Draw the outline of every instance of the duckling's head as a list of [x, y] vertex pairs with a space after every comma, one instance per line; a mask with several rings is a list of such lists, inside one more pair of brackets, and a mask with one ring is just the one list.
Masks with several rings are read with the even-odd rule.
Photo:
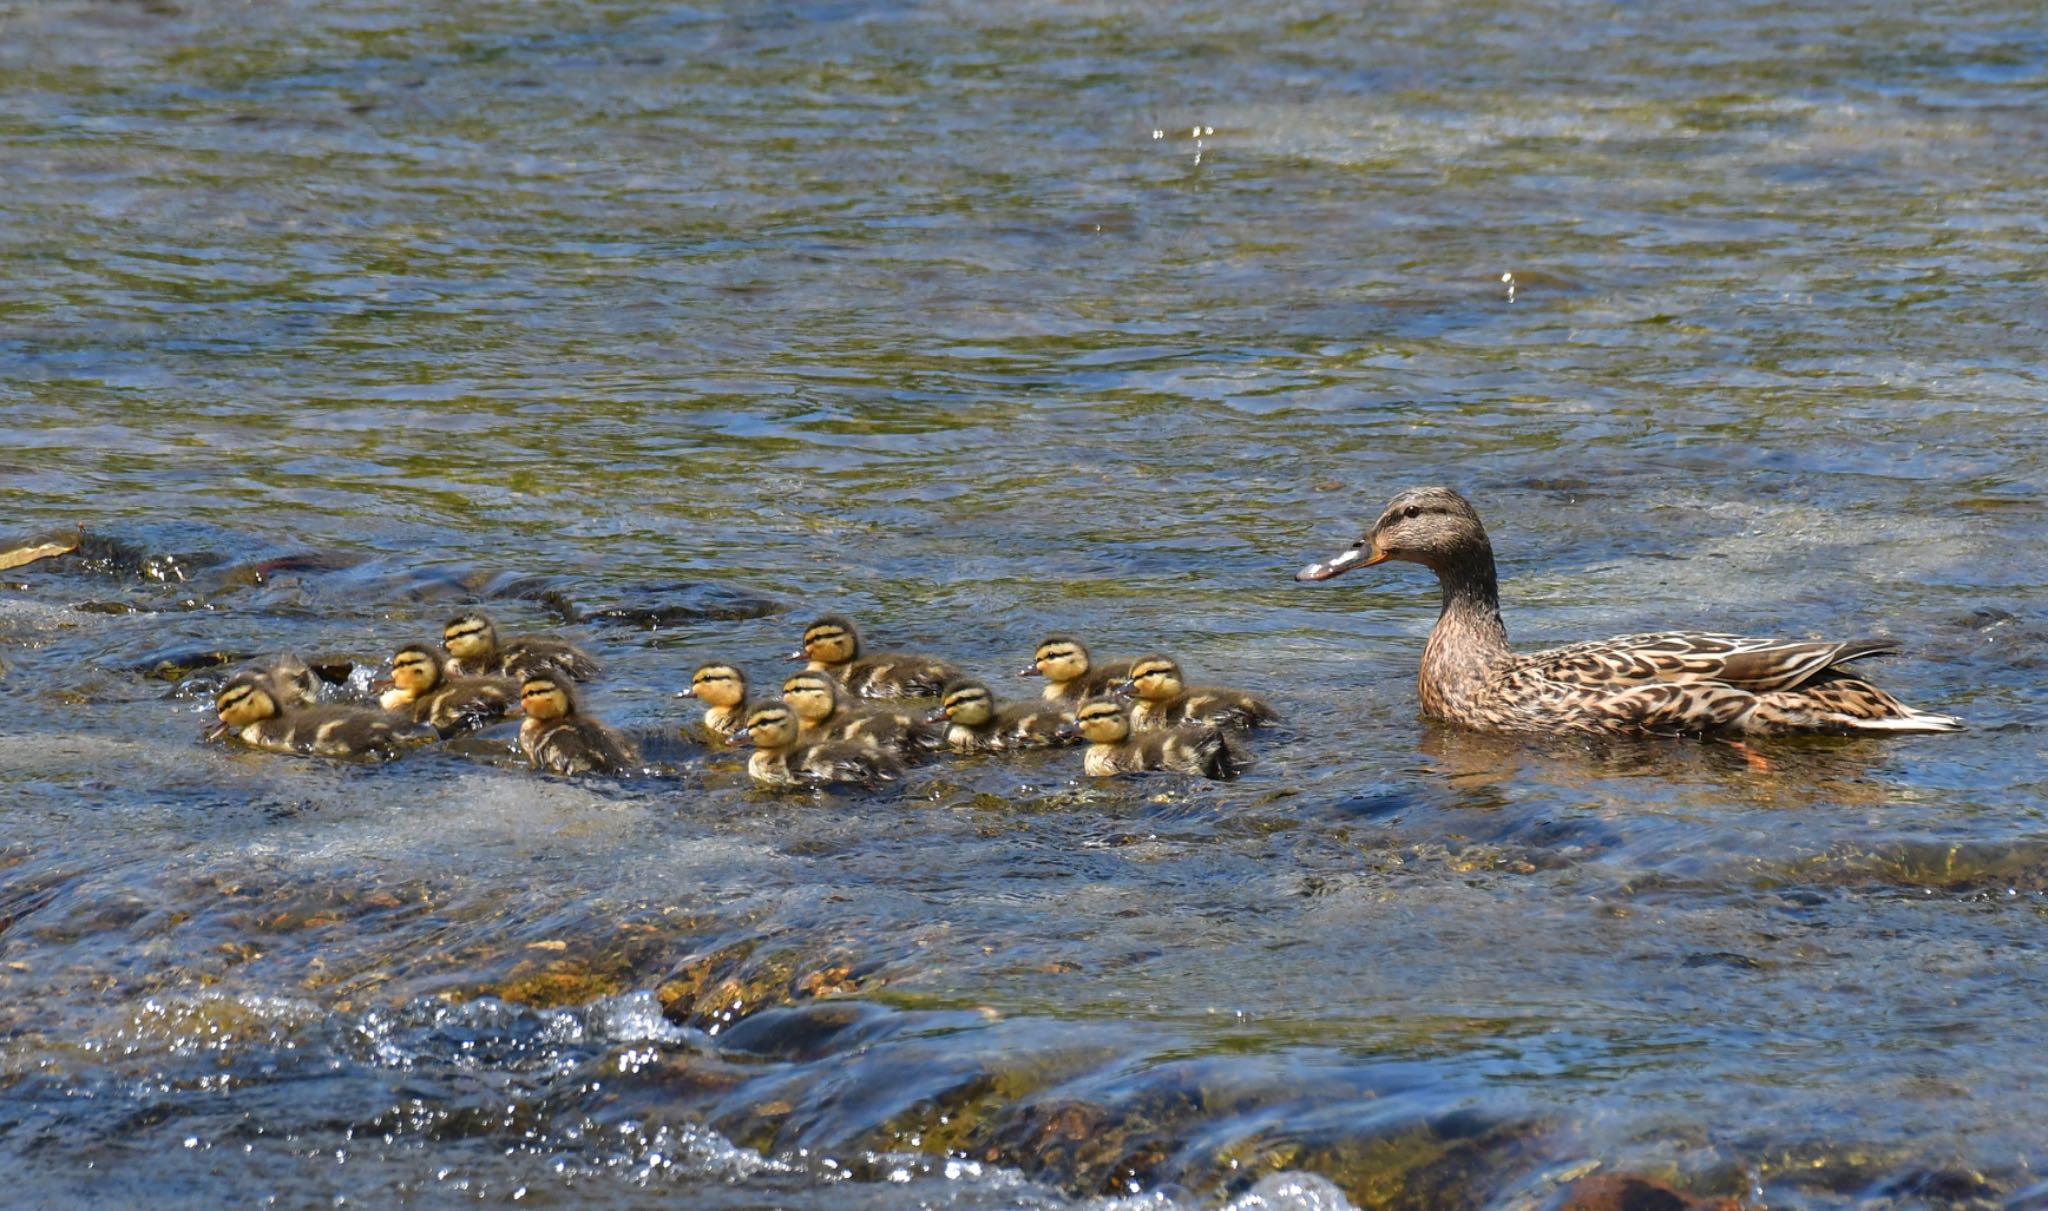
[[796, 744], [799, 726], [797, 716], [786, 706], [776, 705], [755, 710], [747, 719], [740, 734], [748, 742], [761, 749], [784, 749]]
[[528, 718], [545, 722], [578, 714], [578, 705], [573, 688], [566, 680], [550, 675], [538, 675], [526, 679], [522, 685], [520, 695], [522, 710]]
[[859, 653], [859, 642], [856, 630], [850, 620], [842, 616], [830, 615], [813, 622], [804, 632], [801, 651], [792, 658], [804, 659], [823, 667], [835, 667], [855, 660]]
[[442, 665], [439, 655], [427, 644], [415, 643], [404, 646], [395, 653], [391, 661], [391, 682], [409, 695], [416, 698], [433, 690], [442, 680]]
[[1124, 703], [1114, 698], [1098, 698], [1083, 704], [1076, 712], [1074, 727], [1082, 738], [1092, 744], [1120, 744], [1129, 738], [1131, 727], [1128, 712]]
[[1055, 684], [1064, 684], [1086, 675], [1090, 667], [1090, 659], [1086, 647], [1078, 640], [1066, 635], [1054, 635], [1043, 640], [1036, 649], [1032, 665], [1020, 671], [1021, 677], [1042, 675]]
[[971, 679], [957, 679], [946, 684], [942, 689], [940, 710], [931, 721], [936, 723], [940, 719], [971, 728], [985, 726], [994, 715], [995, 705], [993, 694], [984, 683]]
[[317, 702], [316, 684], [317, 676], [307, 663], [295, 653], [285, 653], [278, 658], [270, 670], [273, 687], [284, 703], [294, 706], [311, 706]]
[[1176, 662], [1166, 656], [1152, 655], [1134, 662], [1126, 685], [1138, 698], [1148, 701], [1166, 701], [1178, 696], [1184, 689], [1181, 672]]
[[452, 618], [445, 626], [443, 640], [445, 649], [458, 660], [468, 661], [488, 658], [497, 648], [497, 638], [493, 622], [487, 615], [476, 611], [467, 611]]
[[747, 689], [744, 673], [735, 666], [719, 662], [713, 662], [699, 666], [693, 674], [690, 687], [682, 692], [682, 696], [698, 698], [708, 706], [729, 708], [740, 704], [745, 700]]
[[832, 717], [840, 705], [840, 692], [837, 684], [830, 676], [817, 672], [805, 671], [787, 678], [782, 688], [783, 699], [797, 717], [807, 724], [818, 724]]
[[228, 728], [237, 729], [277, 716], [280, 709], [270, 676], [266, 672], [252, 670], [237, 674], [228, 680], [216, 697], [216, 710], [221, 724]]
[[1480, 568], [1490, 577], [1494, 566], [1490, 540], [1476, 510], [1462, 495], [1448, 487], [1436, 486], [1410, 489], [1394, 497], [1371, 528], [1342, 553], [1303, 567], [1294, 577], [1300, 581], [1325, 580], [1352, 569], [1396, 559], [1421, 563], [1440, 574]]

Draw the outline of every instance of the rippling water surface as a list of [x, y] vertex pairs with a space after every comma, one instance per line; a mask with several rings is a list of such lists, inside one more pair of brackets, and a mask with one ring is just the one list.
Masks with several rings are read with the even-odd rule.
[[[1617, 1175], [1698, 1196], [1807, 1207], [2048, 1204], [2048, 1012], [2044, 377], [2048, 32], [2023, 2], [1267, 4], [404, 4], [0, 3], [0, 538], [85, 525], [81, 551], [0, 574], [0, 1153], [16, 1205], [510, 1202], [603, 1207], [1554, 1207]], [[944, 651], [1010, 691], [1040, 636], [1073, 629], [1110, 654], [1169, 648], [1205, 678], [1264, 689], [1288, 716], [1240, 782], [1083, 781], [1075, 753], [928, 764], [897, 794], [770, 796], [675, 732], [689, 667], [723, 655], [773, 681], [805, 621], [828, 608], [855, 614], [879, 643]], [[1301, 587], [1288, 574], [1350, 540], [1395, 489], [1451, 481], [1478, 501], [1500, 546], [1510, 632], [1527, 644], [1669, 625], [1902, 641], [1875, 673], [1910, 702], [1966, 716], [1965, 735], [1760, 745], [1583, 745], [1473, 736], [1420, 721], [1412, 681], [1435, 590], [1411, 565]], [[610, 660], [592, 706], [646, 742], [658, 772], [619, 784], [535, 777], [494, 736], [371, 769], [198, 744], [224, 661], [292, 648], [346, 672], [480, 601], [511, 628], [561, 630]]]

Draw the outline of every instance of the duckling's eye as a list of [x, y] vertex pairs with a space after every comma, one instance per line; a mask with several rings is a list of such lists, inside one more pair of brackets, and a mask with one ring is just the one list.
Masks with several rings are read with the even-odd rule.
[[1414, 519], [1420, 516], [1423, 510], [1417, 505], [1409, 505], [1403, 511], [1403, 516], [1408, 519]]

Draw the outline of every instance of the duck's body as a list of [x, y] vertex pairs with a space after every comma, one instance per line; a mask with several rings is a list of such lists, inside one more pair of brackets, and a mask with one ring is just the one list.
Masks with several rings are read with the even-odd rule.
[[1248, 691], [1219, 687], [1186, 687], [1177, 663], [1167, 657], [1154, 655], [1132, 662], [1130, 677], [1123, 687], [1136, 697], [1130, 711], [1133, 728], [1142, 731], [1193, 723], [1228, 729], [1249, 729], [1277, 722], [1279, 715], [1269, 703]]
[[526, 717], [520, 728], [519, 744], [534, 768], [567, 775], [594, 773], [620, 775], [635, 772], [640, 759], [630, 743], [615, 731], [594, 718], [581, 714], [574, 692], [566, 682], [554, 673], [528, 677], [521, 685], [520, 698]]
[[788, 705], [776, 704], [752, 711], [742, 730], [743, 737], [757, 749], [748, 760], [748, 774], [757, 784], [773, 788], [849, 784], [873, 787], [901, 776], [903, 764], [888, 751], [860, 741], [830, 740], [808, 743], [799, 740], [800, 721]]
[[445, 669], [450, 677], [500, 676], [522, 682], [532, 676], [559, 674], [581, 684], [600, 676], [603, 667], [595, 658], [569, 642], [549, 636], [500, 637], [492, 620], [480, 611], [467, 611], [451, 619], [444, 629], [444, 646], [449, 654]]
[[1085, 773], [1099, 777], [1160, 770], [1184, 773], [1214, 779], [1228, 779], [1236, 776], [1244, 765], [1220, 728], [1195, 723], [1145, 732], [1134, 732], [1127, 707], [1115, 698], [1103, 698], [1082, 705], [1069, 729], [1090, 743], [1082, 761]]
[[998, 704], [985, 683], [971, 679], [959, 679], [944, 686], [940, 709], [931, 715], [929, 722], [943, 725], [945, 744], [958, 753], [1006, 751], [1040, 748], [1071, 742], [1061, 734], [1074, 717], [1059, 704], [1045, 700]]
[[378, 700], [383, 709], [430, 726], [444, 739], [474, 731], [512, 716], [519, 701], [520, 683], [506, 677], [448, 677], [439, 656], [426, 644], [412, 644], [400, 649], [392, 658], [391, 685]]
[[936, 697], [945, 683], [963, 675], [960, 669], [941, 658], [901, 652], [862, 654], [858, 633], [848, 618], [835, 615], [821, 618], [805, 629], [801, 649], [792, 658], [807, 660], [807, 670], [827, 673], [852, 695], [870, 698]]
[[400, 730], [384, 712], [341, 706], [286, 706], [286, 697], [267, 670], [251, 670], [232, 676], [215, 699], [219, 724], [209, 732], [210, 739], [230, 735], [249, 746], [270, 751], [302, 755], [387, 758], [395, 755], [405, 742]]
[[1492, 546], [1474, 508], [1454, 490], [1434, 487], [1410, 490], [1394, 498], [1371, 531], [1344, 553], [1301, 569], [1297, 580], [1322, 580], [1353, 568], [1399, 558], [1421, 563], [1437, 573], [1444, 597], [1440, 616], [1425, 645], [1417, 686], [1422, 710], [1431, 717], [1480, 729], [1692, 735], [1860, 734], [1959, 730], [1961, 720], [1910, 708], [1886, 692], [1840, 668], [1845, 662], [1899, 650], [1887, 639], [1843, 642], [1760, 639], [1712, 632], [1676, 631], [1629, 635], [1521, 655], [1510, 650], [1500, 612]]
[[1054, 635], [1043, 640], [1035, 650], [1033, 663], [1020, 671], [1019, 676], [1043, 676], [1047, 681], [1040, 694], [1048, 702], [1062, 705], [1070, 711], [1089, 699], [1109, 693], [1128, 679], [1134, 662], [1125, 659], [1095, 664], [1085, 645], [1069, 635]]
[[906, 756], [940, 747], [944, 740], [939, 729], [927, 722], [923, 713], [848, 702], [837, 681], [826, 672], [807, 670], [788, 677], [782, 688], [783, 699], [798, 720], [798, 740], [809, 745], [845, 740]]
[[743, 742], [745, 722], [750, 712], [747, 684], [743, 671], [735, 665], [722, 662], [709, 662], [694, 670], [691, 686], [677, 696], [695, 698], [706, 705], [701, 722], [709, 738], [721, 743], [736, 744]]

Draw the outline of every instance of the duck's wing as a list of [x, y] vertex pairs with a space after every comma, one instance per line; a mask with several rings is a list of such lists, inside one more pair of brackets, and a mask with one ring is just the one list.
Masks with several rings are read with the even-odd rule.
[[1658, 632], [1615, 637], [1516, 657], [1509, 672], [1566, 685], [1611, 692], [1633, 686], [1717, 684], [1757, 694], [1795, 688], [1845, 661], [1897, 651], [1894, 641], [1862, 640], [1844, 642], [1776, 640], [1705, 632]]

